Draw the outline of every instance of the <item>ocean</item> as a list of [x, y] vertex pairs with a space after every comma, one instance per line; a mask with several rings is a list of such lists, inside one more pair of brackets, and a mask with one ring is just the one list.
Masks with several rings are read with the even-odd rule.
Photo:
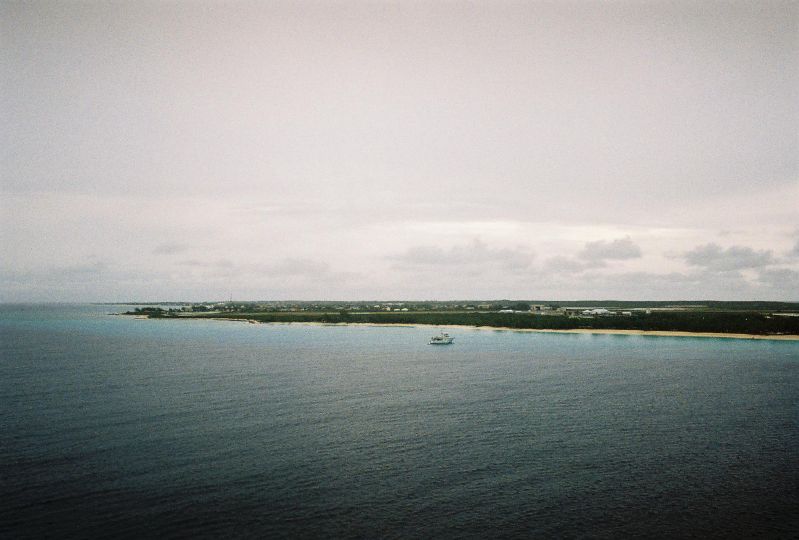
[[799, 342], [701, 338], [558, 334], [456, 329], [454, 346], [431, 347], [426, 343], [438, 328], [252, 324], [202, 320], [141, 320], [109, 314], [127, 307], [98, 305], [3, 305], [0, 316], [0, 538], [188, 537], [327, 538], [444, 538], [795, 537], [799, 532]]

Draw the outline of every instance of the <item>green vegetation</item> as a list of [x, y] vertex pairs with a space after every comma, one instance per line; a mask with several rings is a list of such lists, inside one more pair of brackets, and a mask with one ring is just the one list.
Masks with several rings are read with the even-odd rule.
[[126, 314], [145, 315], [152, 318], [218, 318], [264, 322], [298, 322], [451, 325], [562, 330], [583, 329], [699, 332], [774, 335], [778, 334], [799, 335], [799, 304], [783, 302], [751, 302], [681, 301], [659, 302], [603, 301], [527, 301], [509, 300], [473, 301], [427, 301], [289, 302], [217, 302], [174, 304], [138, 307]]
[[185, 316], [250, 320], [261, 322], [308, 322], [341, 323], [407, 324], [488, 326], [524, 329], [607, 329], [759, 334], [799, 334], [799, 317], [779, 317], [756, 312], [670, 311], [662, 311], [649, 314], [639, 313], [624, 317], [618, 316], [595, 317], [591, 318], [556, 315], [545, 316], [522, 313], [438, 312], [402, 312], [351, 313], [297, 312], [193, 314]]

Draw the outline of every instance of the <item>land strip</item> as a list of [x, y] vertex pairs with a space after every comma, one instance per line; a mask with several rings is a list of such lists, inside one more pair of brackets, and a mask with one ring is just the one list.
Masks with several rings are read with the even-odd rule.
[[731, 311], [691, 309], [685, 310], [643, 310], [609, 313], [599, 310], [593, 315], [538, 314], [533, 312], [487, 312], [454, 310], [442, 311], [362, 312], [343, 310], [337, 312], [323, 311], [208, 311], [202, 312], [167, 310], [156, 308], [138, 308], [128, 314], [158, 318], [201, 318], [235, 320], [263, 323], [299, 323], [387, 325], [484, 328], [523, 331], [633, 335], [653, 335], [711, 337], [730, 337], [752, 339], [799, 339], [799, 317], [761, 311]]

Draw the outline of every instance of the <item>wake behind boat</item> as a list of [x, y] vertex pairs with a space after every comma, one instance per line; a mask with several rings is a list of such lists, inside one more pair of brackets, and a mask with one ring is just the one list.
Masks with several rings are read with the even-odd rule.
[[450, 337], [448, 333], [441, 332], [439, 335], [431, 337], [429, 344], [432, 345], [446, 345], [454, 343], [454, 337]]

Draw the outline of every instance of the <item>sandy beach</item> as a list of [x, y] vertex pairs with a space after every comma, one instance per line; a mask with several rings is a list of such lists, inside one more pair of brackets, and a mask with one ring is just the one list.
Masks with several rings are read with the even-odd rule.
[[434, 328], [459, 330], [499, 331], [570, 334], [592, 334], [615, 335], [676, 337], [724, 338], [731, 339], [766, 340], [799, 341], [799, 335], [768, 335], [737, 333], [685, 332], [679, 331], [651, 331], [620, 329], [525, 329], [505, 327], [458, 325], [445, 325], [373, 323], [329, 323], [313, 321], [299, 322], [262, 322], [250, 319], [237, 319], [221, 318], [203, 318], [207, 320], [215, 320], [262, 324], [324, 326], [357, 326], [399, 328]]

